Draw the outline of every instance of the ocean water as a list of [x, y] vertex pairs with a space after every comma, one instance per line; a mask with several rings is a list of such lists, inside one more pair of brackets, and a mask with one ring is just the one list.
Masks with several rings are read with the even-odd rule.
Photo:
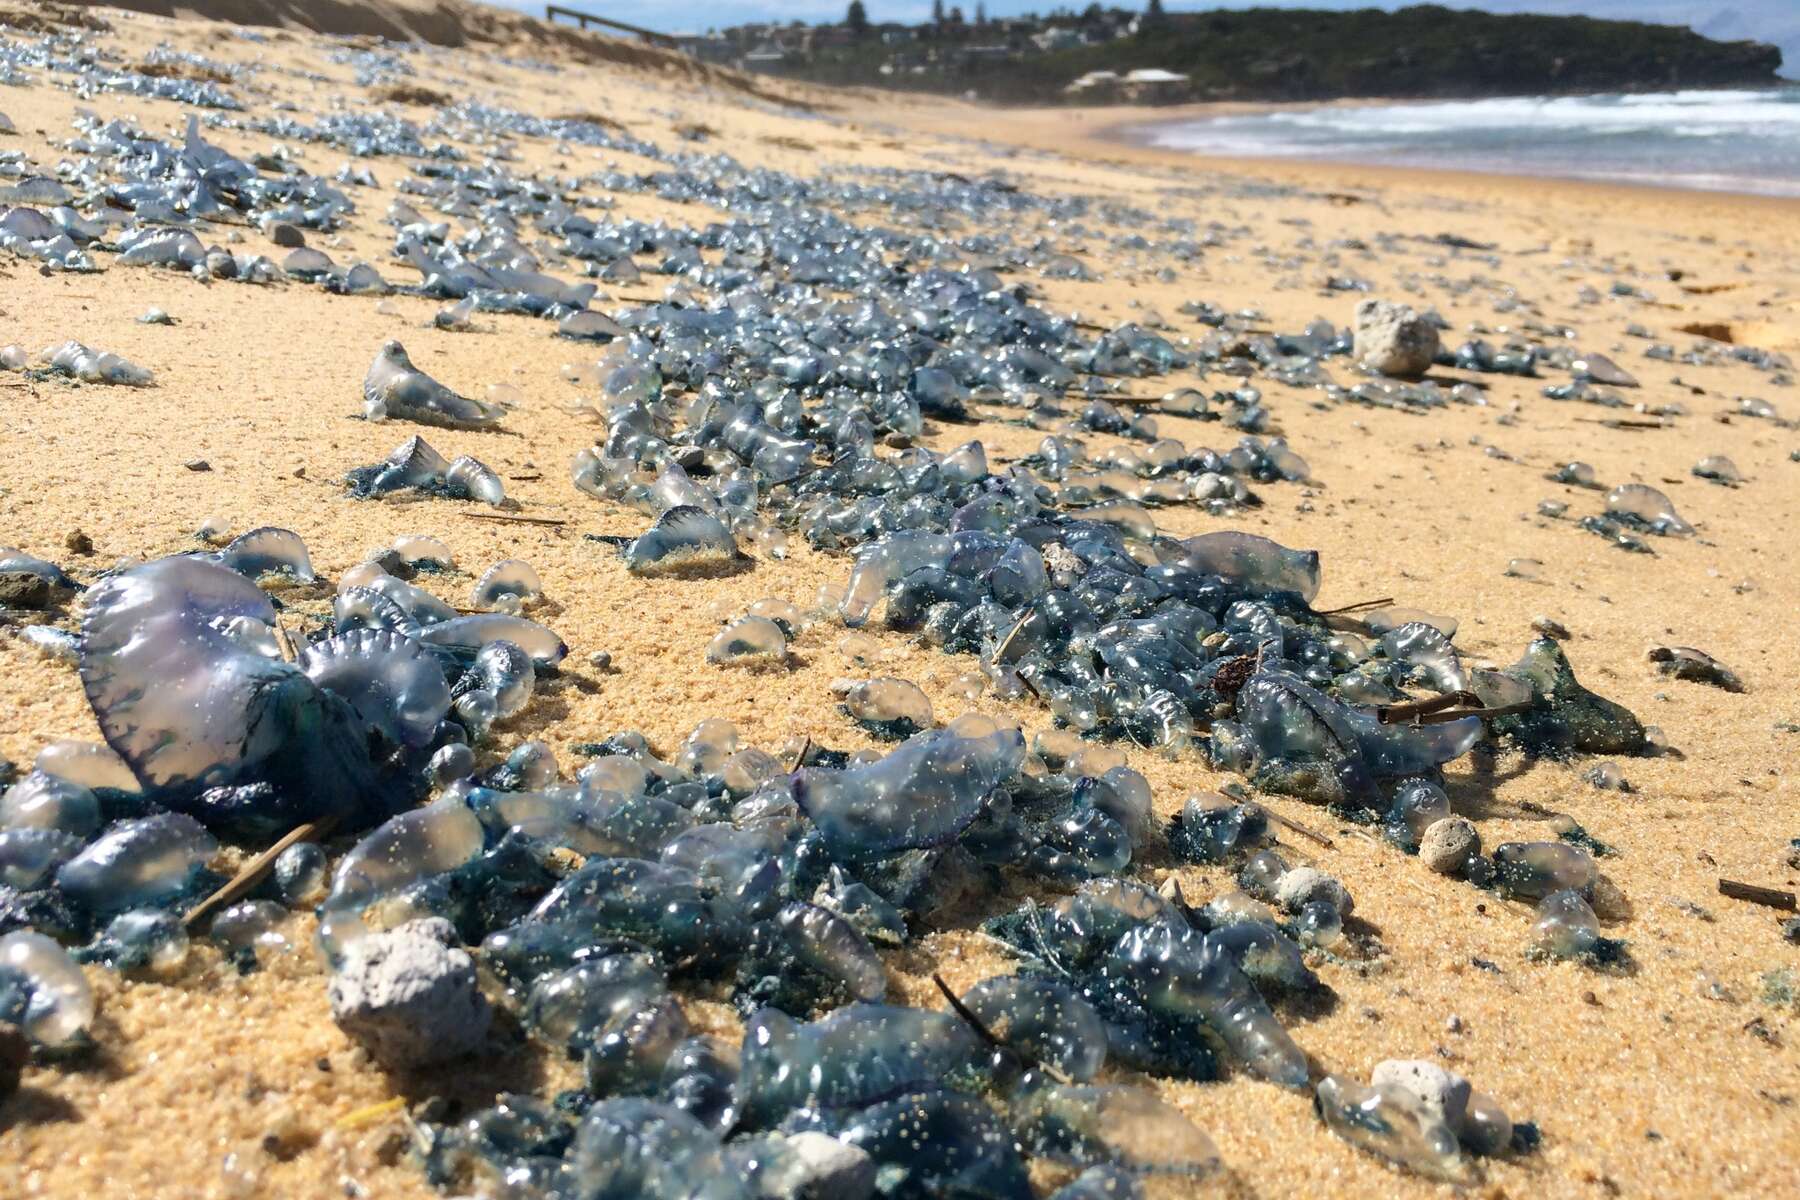
[[1132, 140], [1205, 154], [1312, 159], [1605, 180], [1670, 187], [1800, 196], [1800, 85], [1768, 90], [1731, 90], [1341, 106], [1135, 125], [1124, 131]]

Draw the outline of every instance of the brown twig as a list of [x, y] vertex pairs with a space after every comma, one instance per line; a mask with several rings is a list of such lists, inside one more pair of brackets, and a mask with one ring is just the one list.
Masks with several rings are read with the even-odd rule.
[[235, 901], [252, 890], [269, 870], [282, 852], [300, 841], [311, 840], [326, 833], [335, 823], [335, 818], [330, 816], [298, 826], [274, 844], [248, 861], [231, 880], [203, 900], [183, 917], [183, 925], [190, 927], [215, 909]]
[[461, 514], [468, 519], [507, 523], [512, 523], [559, 527], [566, 525], [567, 521], [563, 519], [498, 513], [465, 512]]
[[1367, 609], [1377, 608], [1394, 603], [1394, 597], [1385, 597], [1362, 601], [1337, 608], [1326, 610], [1315, 610], [1315, 616], [1323, 616], [1343, 615]]
[[813, 747], [813, 743], [809, 735], [803, 737], [801, 744], [786, 769], [790, 774], [800, 769], [804, 764], [806, 756]]
[[1473, 692], [1460, 690], [1426, 698], [1388, 705], [1378, 706], [1376, 710], [1379, 724], [1397, 724], [1457, 706], [1480, 707], [1482, 702]]
[[986, 1043], [996, 1048], [1003, 1048], [1005, 1043], [990, 1031], [976, 1015], [964, 1005], [940, 974], [933, 973], [932, 980], [958, 1017], [967, 1023]]
[[1657, 430], [1674, 428], [1673, 424], [1658, 420], [1645, 420], [1622, 418], [1599, 419], [1578, 417], [1574, 420], [1583, 423], [1589, 423], [1616, 429], [1636, 429]]
[[1795, 892], [1759, 886], [1720, 877], [1717, 882], [1718, 893], [1728, 897], [1762, 905], [1784, 911], [1796, 911], [1797, 901]]
[[1035, 613], [1035, 609], [1028, 607], [1024, 613], [1007, 634], [996, 648], [993, 658], [994, 663], [999, 664], [1007, 661], [1008, 654], [1014, 642], [1020, 635]]
[[299, 651], [292, 634], [278, 618], [275, 627], [276, 638], [281, 650], [284, 661], [291, 663], [297, 662]]
[[1285, 829], [1300, 835], [1327, 849], [1333, 848], [1334, 844], [1331, 839], [1283, 816], [1271, 810], [1264, 808], [1267, 816]]

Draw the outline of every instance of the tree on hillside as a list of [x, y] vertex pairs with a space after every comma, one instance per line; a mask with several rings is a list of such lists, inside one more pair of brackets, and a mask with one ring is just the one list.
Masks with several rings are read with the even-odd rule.
[[983, 27], [987, 22], [987, 17], [984, 3], [978, 3], [976, 7], [976, 24]]
[[940, 26], [945, 22], [945, 13], [943, 0], [934, 0], [933, 7], [933, 23]]
[[1148, 0], [1148, 4], [1144, 15], [1146, 24], [1155, 24], [1164, 22], [1166, 18], [1162, 0]]
[[869, 29], [869, 20], [863, 0], [851, 0], [848, 6], [845, 23], [850, 30], [858, 37], [866, 35]]

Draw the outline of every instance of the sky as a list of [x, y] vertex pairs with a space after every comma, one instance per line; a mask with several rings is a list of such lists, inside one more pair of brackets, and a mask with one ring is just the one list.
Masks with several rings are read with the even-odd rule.
[[[1800, 0], [1489, 0], [1479, 4], [1444, 0], [1453, 7], [1483, 8], [1498, 12], [1582, 13], [1594, 16], [1691, 25], [1703, 34], [1727, 40], [1754, 38], [1783, 46], [1788, 76], [1800, 74]], [[848, 0], [690, 0], [676, 7], [665, 0], [558, 0], [567, 6], [667, 32], [701, 32], [708, 28], [771, 20], [817, 22], [842, 19]], [[1164, 0], [1168, 11], [1194, 11], [1241, 7], [1367, 8], [1373, 3], [1390, 9], [1401, 5], [1370, 0], [1263, 0], [1256, 5], [1217, 0]], [[871, 20], [916, 23], [930, 17], [931, 0], [864, 0]], [[1077, 9], [1086, 5], [1070, 0], [986, 0], [989, 16], [1014, 15], [1029, 11], [1047, 12], [1064, 4]], [[520, 0], [492, 0], [507, 6], [541, 14], [543, 4]], [[976, 0], [967, 0], [961, 5], [972, 18]], [[1136, 0], [1110, 0], [1122, 7], [1136, 7]]]

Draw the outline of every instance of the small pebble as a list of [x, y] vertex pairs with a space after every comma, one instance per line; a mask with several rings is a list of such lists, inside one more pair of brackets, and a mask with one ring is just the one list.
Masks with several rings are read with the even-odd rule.
[[1471, 858], [1479, 852], [1480, 838], [1473, 824], [1462, 816], [1450, 816], [1434, 822], [1425, 830], [1420, 843], [1419, 857], [1428, 868], [1441, 874], [1456, 875], [1461, 873]]

